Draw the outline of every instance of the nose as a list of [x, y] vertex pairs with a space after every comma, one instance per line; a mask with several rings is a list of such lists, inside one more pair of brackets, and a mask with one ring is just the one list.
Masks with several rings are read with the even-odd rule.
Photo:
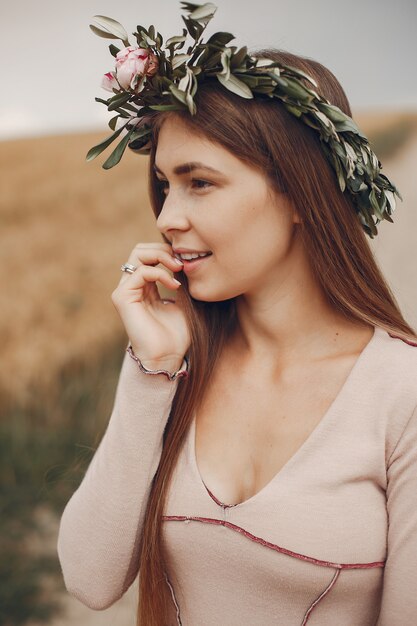
[[171, 230], [187, 230], [190, 226], [186, 213], [183, 201], [182, 203], [177, 195], [177, 198], [171, 190], [164, 201], [163, 205], [156, 221], [156, 225], [160, 232], [166, 235]]

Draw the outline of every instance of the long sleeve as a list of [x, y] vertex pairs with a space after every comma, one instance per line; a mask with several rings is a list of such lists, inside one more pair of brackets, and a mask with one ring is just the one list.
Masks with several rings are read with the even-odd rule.
[[391, 456], [387, 472], [388, 479], [387, 494], [387, 506], [389, 523], [388, 538], [388, 552], [384, 572], [384, 580], [380, 614], [378, 619], [377, 626], [391, 626], [395, 625], [408, 626], [414, 626], [417, 622], [417, 407], [409, 420]]
[[122, 596], [134, 580], [138, 571], [138, 546], [152, 480], [157, 469], [162, 451], [163, 434], [178, 383], [178, 378], [170, 379], [163, 374], [149, 375], [141, 370], [127, 352], [121, 369], [112, 413], [105, 432], [81, 483], [68, 502], [61, 517], [57, 548], [65, 583], [67, 590], [84, 604], [93, 609], [106, 609]]

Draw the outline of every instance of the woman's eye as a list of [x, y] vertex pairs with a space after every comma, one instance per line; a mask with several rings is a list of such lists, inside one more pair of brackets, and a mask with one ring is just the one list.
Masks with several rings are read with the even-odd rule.
[[[206, 189], [213, 185], [209, 182], [201, 179], [192, 179], [191, 182], [193, 187], [197, 189]], [[166, 193], [169, 186], [169, 184], [167, 180], [158, 179], [158, 185], [163, 193], [165, 194]]]
[[198, 179], [192, 179], [192, 182], [198, 184], [196, 183], [201, 183], [201, 187], [200, 185], [197, 185], [198, 190], [199, 189], [203, 189], [207, 188], [213, 185], [209, 182], [204, 180]]

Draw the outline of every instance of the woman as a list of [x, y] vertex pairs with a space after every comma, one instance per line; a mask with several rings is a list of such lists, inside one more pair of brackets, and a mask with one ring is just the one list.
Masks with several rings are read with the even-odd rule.
[[[182, 624], [186, 626], [285, 625], [413, 626], [417, 617], [417, 597], [414, 580], [417, 569], [417, 343], [375, 261], [349, 195], [342, 194], [315, 132], [276, 103], [261, 99], [245, 100], [209, 81], [196, 94], [197, 113], [171, 111], [155, 113], [150, 161], [150, 197], [163, 242], [139, 243], [131, 252], [112, 298], [130, 339], [108, 428], [82, 482], [67, 505], [61, 520], [58, 548], [67, 589], [90, 608], [105, 609], [122, 596], [140, 572], [138, 623], [147, 626]], [[331, 72], [316, 62], [278, 50], [263, 50], [255, 54], [299, 68], [315, 78], [324, 97], [351, 116], [346, 95]], [[177, 291], [175, 300], [161, 300], [155, 282]], [[208, 254], [198, 261], [185, 260], [188, 251]]]

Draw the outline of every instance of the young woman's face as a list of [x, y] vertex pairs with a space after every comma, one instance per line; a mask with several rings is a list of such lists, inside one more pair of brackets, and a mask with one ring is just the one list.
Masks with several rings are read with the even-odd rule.
[[[175, 249], [184, 248], [200, 252], [211, 251], [211, 255], [185, 269], [191, 297], [204, 301], [219, 301], [242, 295], [254, 295], [261, 290], [270, 290], [286, 278], [290, 270], [295, 224], [298, 219], [284, 195], [274, 194], [268, 187], [266, 177], [260, 172], [241, 161], [223, 147], [193, 132], [177, 118], [167, 118], [161, 127], [155, 158], [156, 174], [165, 193], [165, 200], [157, 221], [157, 228], [164, 234]], [[177, 169], [189, 163], [200, 164], [194, 167], [184, 167], [182, 172]]]

